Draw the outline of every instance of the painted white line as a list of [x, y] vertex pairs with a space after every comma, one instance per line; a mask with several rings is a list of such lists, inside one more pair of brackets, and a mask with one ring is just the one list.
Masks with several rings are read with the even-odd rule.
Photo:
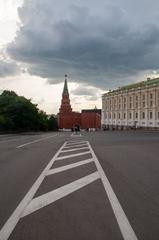
[[109, 181], [105, 174], [103, 169], [100, 164], [89, 142], [88, 143], [91, 153], [97, 168], [103, 184], [109, 200], [113, 210], [115, 216], [120, 229], [124, 240], [137, 240], [137, 237], [134, 231], [131, 226], [127, 217], [123, 210], [117, 197], [113, 190]]
[[57, 173], [68, 170], [74, 168], [75, 168], [82, 165], [89, 163], [94, 161], [92, 157], [91, 159], [87, 159], [87, 160], [80, 161], [76, 163], [71, 164], [56, 168], [49, 170], [49, 173], [48, 171], [47, 176]]
[[69, 143], [71, 142], [67, 142], [66, 146], [72, 146], [84, 143], [86, 143], [86, 141], [77, 141], [73, 142]]
[[16, 149], [21, 148], [25, 146], [35, 143], [46, 140], [47, 139], [57, 136], [57, 135], [58, 134], [47, 137], [35, 140], [31, 142], [28, 142], [24, 144], [20, 145], [15, 148], [18, 148]]
[[36, 211], [58, 200], [78, 190], [100, 178], [98, 171], [93, 173], [87, 176], [77, 180], [69, 184], [63, 186], [57, 189], [43, 195], [33, 199], [26, 208], [23, 213], [22, 216], [23, 217]]
[[73, 145], [64, 147], [64, 149], [73, 148], [74, 148], [78, 147], [76, 148], [81, 147], [87, 146], [86, 143], [82, 143], [84, 144], [75, 145], [71, 146]]
[[[76, 141], [70, 140], [72, 141], [67, 141], [66, 145], [67, 144], [73, 144], [74, 143], [81, 142], [81, 141], [74, 140]], [[82, 142], [86, 142], [87, 141], [82, 141]]]
[[86, 152], [74, 154], [64, 156], [60, 157], [57, 157], [56, 160], [61, 160], [65, 159], [79, 156], [84, 155], [92, 152], [88, 151], [86, 151]]
[[61, 153], [68, 152], [76, 151], [86, 149], [90, 148], [87, 146], [88, 147], [75, 148], [67, 150], [62, 150]]
[[14, 211], [13, 213], [4, 225], [0, 231], [0, 240], [7, 240], [14, 229], [19, 220], [24, 209], [28, 204], [31, 200], [41, 184], [45, 177], [49, 169], [50, 169], [54, 162], [56, 158], [59, 154], [61, 150], [65, 145], [66, 144], [65, 142], [62, 146], [51, 160], [41, 174], [28, 192], [18, 206]]

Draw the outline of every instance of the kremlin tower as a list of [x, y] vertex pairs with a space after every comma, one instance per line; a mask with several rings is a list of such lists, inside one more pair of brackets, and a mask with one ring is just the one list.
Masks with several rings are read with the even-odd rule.
[[65, 75], [64, 88], [63, 88], [61, 104], [58, 115], [58, 123], [59, 129], [73, 129], [75, 128], [80, 130], [81, 128], [86, 129], [92, 128], [96, 129], [100, 129], [101, 123], [101, 110], [94, 108], [96, 109], [90, 109], [82, 110], [82, 113], [72, 111], [71, 105], [70, 103], [68, 87], [67, 82], [67, 75]]
[[70, 103], [68, 88], [67, 83], [67, 75], [65, 75], [65, 79], [63, 91], [62, 95], [61, 106], [59, 110], [60, 112], [60, 114], [67, 113], [71, 113], [72, 111], [72, 109]]
[[65, 79], [64, 86], [62, 94], [61, 106], [60, 107], [58, 117], [58, 124], [60, 129], [71, 129], [75, 127], [78, 127], [80, 130], [81, 122], [81, 114], [77, 112], [73, 112], [71, 106], [69, 96], [69, 94], [67, 82], [67, 75], [65, 75]]

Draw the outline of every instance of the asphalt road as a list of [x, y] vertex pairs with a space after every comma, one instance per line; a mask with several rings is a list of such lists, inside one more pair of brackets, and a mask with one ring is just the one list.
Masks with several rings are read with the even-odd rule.
[[79, 136], [74, 135], [70, 132], [29, 134], [15, 135], [0, 135], [0, 240], [4, 240], [8, 239], [13, 240], [82, 240], [118, 240], [122, 239], [129, 240], [159, 240], [159, 189], [158, 185], [159, 181], [159, 132], [118, 131], [114, 132], [83, 132]]

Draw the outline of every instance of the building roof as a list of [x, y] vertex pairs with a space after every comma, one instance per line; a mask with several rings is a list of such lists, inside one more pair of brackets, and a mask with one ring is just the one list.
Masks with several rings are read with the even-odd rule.
[[67, 75], [65, 75], [65, 79], [63, 91], [63, 94], [69, 94], [68, 91], [67, 79]]
[[105, 94], [114, 93], [116, 92], [128, 90], [141, 87], [141, 88], [144, 87], [148, 86], [159, 85], [159, 78], [155, 78], [153, 79], [149, 78], [148, 77], [146, 81], [143, 81], [127, 85], [126, 85], [122, 87], [120, 87], [117, 89], [110, 91], [107, 93]]

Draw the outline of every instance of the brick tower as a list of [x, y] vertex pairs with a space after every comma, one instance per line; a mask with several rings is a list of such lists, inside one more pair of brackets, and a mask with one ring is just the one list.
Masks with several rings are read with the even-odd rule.
[[71, 129], [76, 125], [80, 126], [81, 122], [81, 114], [79, 113], [73, 112], [71, 106], [70, 102], [68, 89], [67, 82], [67, 75], [65, 75], [65, 79], [64, 86], [62, 94], [61, 106], [60, 107], [58, 117], [58, 124], [60, 129]]
[[59, 110], [60, 115], [61, 114], [64, 114], [65, 112], [65, 114], [73, 112], [72, 111], [72, 109], [70, 103], [68, 88], [67, 83], [67, 75], [65, 75], [65, 79], [63, 91], [62, 95], [61, 106]]
[[82, 113], [72, 111], [72, 110], [69, 97], [69, 93], [67, 83], [67, 75], [65, 75], [65, 79], [64, 86], [62, 94], [61, 106], [60, 107], [58, 115], [58, 123], [59, 129], [71, 129], [75, 128], [75, 127], [79, 129], [84, 128], [82, 129], [93, 128], [100, 128], [101, 116], [98, 109], [95, 109], [83, 110]]

